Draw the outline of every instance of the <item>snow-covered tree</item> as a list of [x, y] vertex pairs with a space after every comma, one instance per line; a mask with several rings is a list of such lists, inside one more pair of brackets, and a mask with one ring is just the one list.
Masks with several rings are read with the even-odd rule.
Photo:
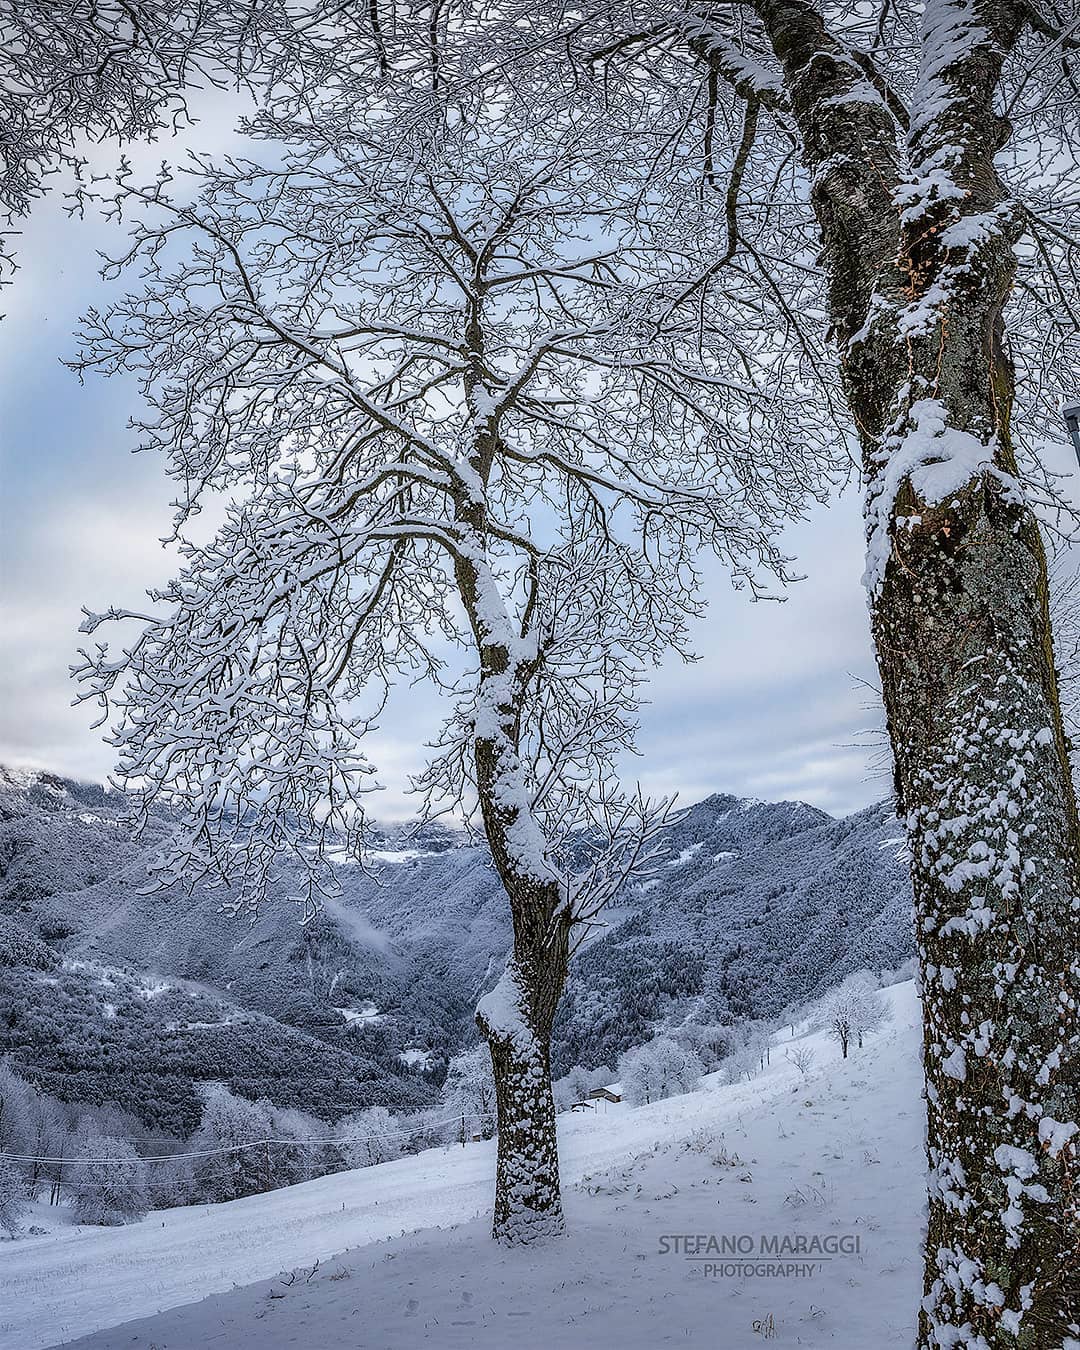
[[77, 1223], [114, 1226], [136, 1221], [144, 1217], [149, 1208], [146, 1165], [130, 1143], [98, 1132], [88, 1120], [80, 1127], [78, 1140], [71, 1159], [69, 1188], [73, 1197], [72, 1215]]
[[167, 804], [181, 822], [161, 875], [209, 882], [247, 876], [253, 901], [286, 850], [309, 902], [333, 879], [321, 846], [338, 830], [353, 851], [362, 847], [363, 735], [397, 676], [445, 681], [446, 643], [462, 651], [455, 705], [436, 758], [418, 784], [434, 810], [457, 806], [480, 823], [511, 908], [514, 944], [503, 975], [476, 1010], [494, 1064], [499, 1124], [495, 1235], [520, 1242], [562, 1227], [548, 1043], [571, 952], [623, 880], [646, 864], [664, 811], [617, 787], [613, 764], [633, 743], [637, 687], [648, 664], [685, 644], [688, 620], [700, 610], [695, 558], [709, 549], [753, 595], [786, 574], [776, 535], [821, 480], [830, 441], [792, 431], [814, 385], [780, 349], [761, 368], [732, 368], [749, 329], [773, 329], [775, 313], [702, 283], [706, 263], [653, 218], [630, 137], [611, 138], [604, 109], [537, 110], [522, 93], [474, 85], [438, 118], [387, 102], [369, 117], [350, 98], [319, 108], [311, 121], [259, 121], [255, 132], [275, 140], [268, 164], [200, 165], [201, 193], [193, 204], [168, 199], [166, 183], [120, 193], [123, 208], [147, 208], [126, 263], [149, 269], [145, 287], [86, 323], [84, 366], [137, 371], [152, 413], [141, 429], [143, 445], [163, 451], [180, 490], [179, 532], [218, 490], [234, 497], [210, 544], [185, 543], [186, 568], [143, 615], [116, 609], [86, 622], [133, 619], [143, 630], [118, 658], [98, 647], [79, 670], [88, 696], [119, 716], [112, 738], [143, 813]]
[[771, 1046], [769, 1034], [758, 1024], [751, 1023], [738, 1028], [732, 1038], [730, 1055], [725, 1062], [725, 1074], [729, 1082], [736, 1082], [744, 1077], [748, 1081], [765, 1067]]
[[821, 1006], [820, 1019], [841, 1048], [843, 1058], [847, 1058], [853, 1041], [861, 1048], [865, 1036], [879, 1030], [891, 1016], [889, 1005], [878, 990], [864, 976], [852, 976], [826, 998]]
[[28, 1155], [33, 1151], [34, 1133], [34, 1113], [33, 1109], [34, 1089], [20, 1076], [9, 1058], [5, 1056], [0, 1062], [0, 1152]]
[[811, 1047], [804, 1045], [798, 1045], [785, 1050], [785, 1056], [803, 1077], [807, 1076], [814, 1064], [815, 1058], [815, 1053]]
[[443, 1100], [449, 1112], [464, 1118], [467, 1136], [477, 1133], [488, 1139], [494, 1134], [496, 1123], [496, 1092], [490, 1058], [482, 1044], [451, 1058], [442, 1091]]
[[12, 1239], [21, 1232], [21, 1219], [28, 1202], [27, 1180], [18, 1165], [0, 1153], [0, 1228], [4, 1229]]
[[702, 1073], [702, 1064], [693, 1052], [668, 1037], [657, 1037], [644, 1045], [625, 1053], [619, 1060], [617, 1070], [622, 1087], [622, 1097], [628, 1104], [637, 1106], [690, 1091], [697, 1085]]
[[708, 1022], [690, 1021], [672, 1031], [671, 1038], [695, 1054], [707, 1071], [715, 1070], [730, 1053], [736, 1038], [731, 1025]]
[[355, 1168], [371, 1166], [394, 1159], [403, 1153], [403, 1127], [385, 1106], [374, 1106], [346, 1117], [338, 1124], [336, 1135], [349, 1167]]
[[26, 1100], [26, 1148], [36, 1161], [30, 1164], [28, 1181], [31, 1195], [36, 1197], [41, 1181], [52, 1174], [52, 1164], [38, 1160], [62, 1156], [66, 1146], [65, 1141], [70, 1133], [71, 1123], [69, 1112], [61, 1103], [32, 1089]]
[[573, 1105], [586, 1099], [592, 1089], [603, 1086], [615, 1080], [617, 1076], [616, 1071], [602, 1065], [592, 1069], [585, 1069], [580, 1066], [575, 1066], [565, 1075], [553, 1083], [553, 1091], [557, 1109], [561, 1111], [567, 1110]]
[[486, 28], [486, 56], [530, 70], [544, 50], [567, 96], [590, 72], [623, 97], [639, 95], [671, 153], [659, 158], [727, 222], [727, 244], [714, 255], [711, 283], [750, 278], [763, 299], [782, 297], [785, 321], [778, 339], [804, 354], [827, 388], [839, 376], [830, 415], [860, 451], [866, 486], [867, 583], [900, 812], [908, 827], [925, 1023], [930, 1190], [920, 1345], [1060, 1343], [1075, 1334], [1080, 1241], [1074, 1202], [1080, 1186], [1080, 992], [1075, 901], [1080, 885], [1080, 834], [1054, 663], [1042, 529], [1059, 521], [1045, 445], [1062, 437], [1060, 406], [1080, 391], [1080, 208], [1072, 173], [1080, 137], [1080, 11], [1075, 0], [872, 0], [751, 0], [734, 6], [612, 1], [588, 13], [502, 1], [470, 10], [473, 27]]
[[5, 77], [0, 89], [0, 123], [5, 128], [0, 161], [0, 215], [24, 215], [50, 175], [64, 165], [75, 169], [85, 184], [86, 160], [78, 144], [83, 137], [126, 144], [147, 139], [185, 117], [184, 90], [191, 85], [270, 90], [277, 99], [301, 97], [304, 90], [333, 76], [334, 68], [375, 71], [387, 62], [377, 4], [349, 6], [334, 0], [305, 0], [252, 4], [242, 0], [74, 0], [60, 6], [48, 0], [0, 0], [0, 17]]
[[192, 1150], [206, 1155], [196, 1161], [196, 1178], [201, 1191], [206, 1199], [217, 1203], [272, 1189], [273, 1183], [272, 1134], [271, 1114], [267, 1103], [253, 1103], [234, 1095], [223, 1084], [209, 1084], [203, 1090], [204, 1106], [198, 1129], [192, 1137]]

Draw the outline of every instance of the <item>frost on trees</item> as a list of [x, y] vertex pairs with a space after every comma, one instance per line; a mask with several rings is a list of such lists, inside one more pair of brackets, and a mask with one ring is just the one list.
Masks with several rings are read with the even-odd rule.
[[67, 1183], [73, 1198], [73, 1217], [77, 1223], [110, 1226], [117, 1226], [142, 1219], [150, 1208], [147, 1187], [147, 1167], [129, 1142], [100, 1133], [88, 1123], [73, 1153], [71, 1161], [72, 1179]]
[[621, 1097], [631, 1106], [646, 1104], [691, 1091], [698, 1083], [703, 1071], [703, 1065], [694, 1052], [668, 1037], [661, 1036], [620, 1056], [617, 1070], [622, 1089]]
[[345, 1117], [338, 1125], [336, 1132], [348, 1166], [353, 1167], [366, 1167], [389, 1161], [401, 1155], [403, 1138], [406, 1132], [385, 1106], [374, 1106]]
[[461, 1117], [461, 1132], [466, 1139], [478, 1134], [487, 1140], [494, 1135], [496, 1123], [496, 1097], [490, 1057], [482, 1046], [478, 1046], [451, 1058], [442, 1091], [443, 1099], [449, 1111]]
[[820, 1009], [820, 1017], [830, 1035], [840, 1046], [842, 1057], [846, 1059], [853, 1044], [862, 1049], [864, 1037], [881, 1029], [891, 1015], [889, 1006], [879, 991], [863, 978], [855, 976], [845, 982], [825, 999]]
[[26, 1178], [15, 1163], [0, 1154], [0, 1226], [7, 1234], [9, 1238], [15, 1238], [21, 1233], [22, 1216], [29, 1202]]
[[0, 125], [4, 126], [0, 173], [0, 263], [14, 271], [14, 262], [5, 246], [15, 233], [4, 228], [26, 214], [60, 168], [70, 171], [67, 206], [80, 211], [96, 194], [93, 170], [80, 142], [111, 140], [121, 147], [153, 137], [188, 120], [185, 89], [256, 90], [285, 108], [346, 69], [353, 80], [369, 79], [390, 62], [378, 4], [344, 7], [335, 0], [290, 0], [289, 4], [252, 4], [245, 0], [123, 0], [123, 4], [74, 0], [59, 6], [51, 0], [0, 0], [5, 79], [0, 86]]
[[[832, 423], [860, 454], [866, 491], [866, 579], [893, 755], [898, 808], [909, 829], [925, 1023], [930, 1189], [920, 1346], [1010, 1347], [1076, 1340], [1080, 1246], [1076, 1209], [1080, 1115], [1080, 835], [1054, 664], [1043, 538], [1062, 523], [1049, 447], [1062, 436], [1058, 409], [1080, 389], [1080, 205], [1073, 187], [1080, 132], [1080, 14], [1075, 1], [949, 0], [857, 5], [845, 0], [751, 0], [738, 6], [678, 7], [656, 0], [578, 18], [525, 5], [489, 7], [509, 62], [523, 41], [561, 54], [551, 76], [567, 93], [592, 75], [626, 99], [641, 98], [665, 147], [656, 171], [679, 177], [726, 223], [726, 243], [714, 254], [718, 286], [734, 274], [784, 311], [779, 340], [800, 352], [826, 392]], [[813, 434], [820, 404], [800, 418], [800, 434]]]
[[753, 596], [787, 579], [776, 536], [832, 466], [828, 439], [792, 435], [799, 411], [818, 395], [801, 361], [774, 347], [777, 313], [734, 279], [714, 289], [708, 212], [675, 231], [639, 176], [648, 129], [631, 123], [613, 137], [607, 107], [539, 108], [539, 93], [522, 80], [512, 88], [475, 89], [434, 119], [424, 103], [387, 103], [362, 116], [350, 98], [320, 107], [313, 120], [260, 118], [252, 133], [271, 142], [267, 163], [198, 164], [192, 198], [170, 198], [167, 184], [122, 187], [116, 207], [141, 219], [125, 264], [150, 271], [147, 286], [86, 321], [82, 367], [137, 372], [149, 406], [140, 442], [163, 453], [179, 492], [178, 535], [219, 490], [232, 499], [210, 543], [184, 542], [185, 570], [143, 610], [88, 615], [85, 631], [128, 619], [142, 629], [115, 655], [103, 645], [83, 655], [83, 696], [98, 702], [141, 813], [167, 804], [181, 823], [160, 864], [162, 879], [245, 884], [228, 902], [257, 905], [272, 868], [285, 866], [309, 907], [333, 881], [326, 845], [362, 852], [365, 792], [372, 782], [362, 743], [394, 681], [427, 679], [449, 690], [453, 709], [431, 763], [416, 785], [432, 812], [457, 808], [481, 827], [512, 910], [514, 941], [504, 972], [476, 1009], [494, 1063], [499, 1141], [495, 1234], [511, 1243], [562, 1229], [548, 1043], [571, 952], [627, 877], [648, 869], [666, 807], [620, 791], [612, 765], [633, 743], [638, 688], [648, 666], [669, 650], [687, 654], [687, 624], [701, 609], [695, 558], [710, 551]]

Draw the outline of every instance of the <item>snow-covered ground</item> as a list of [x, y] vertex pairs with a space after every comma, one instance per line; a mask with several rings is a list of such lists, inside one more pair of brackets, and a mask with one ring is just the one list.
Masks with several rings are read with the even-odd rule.
[[[495, 1159], [491, 1142], [441, 1150], [223, 1205], [161, 1212], [120, 1230], [70, 1228], [0, 1247], [0, 1349], [33, 1350], [74, 1341], [84, 1350], [214, 1350], [283, 1350], [289, 1346], [410, 1350], [414, 1347], [616, 1347], [628, 1350], [671, 1344], [740, 1350], [762, 1342], [850, 1350], [911, 1344], [920, 1282], [918, 1254], [922, 1199], [922, 1116], [916, 996], [910, 983], [888, 990], [894, 1020], [846, 1063], [821, 1033], [776, 1043], [769, 1068], [750, 1082], [729, 1086], [711, 1078], [696, 1092], [649, 1106], [559, 1117], [569, 1230], [566, 1239], [526, 1253], [501, 1250], [486, 1237]], [[766, 1259], [765, 1266], [800, 1265], [800, 1273], [732, 1273], [727, 1267], [745, 1257], [692, 1259], [672, 1238], [687, 1233], [760, 1246], [787, 1237], [857, 1240], [859, 1251]], [[805, 1081], [783, 1054], [791, 1044], [810, 1044], [817, 1060]]]

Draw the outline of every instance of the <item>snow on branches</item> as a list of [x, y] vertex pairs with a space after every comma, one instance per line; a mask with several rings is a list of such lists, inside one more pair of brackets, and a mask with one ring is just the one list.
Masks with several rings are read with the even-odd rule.
[[601, 832], [608, 842], [583, 865], [595, 881], [579, 899], [582, 918], [637, 848], [620, 841], [635, 818], [647, 839], [649, 811], [622, 800], [612, 779], [613, 759], [632, 742], [637, 686], [647, 665], [672, 648], [684, 650], [688, 620], [699, 611], [695, 555], [711, 549], [755, 595], [786, 575], [776, 533], [820, 484], [820, 468], [790, 438], [793, 394], [774, 386], [775, 362], [731, 362], [764, 323], [733, 278], [720, 290], [690, 230], [671, 238], [644, 194], [631, 133], [618, 139], [594, 107], [540, 114], [475, 99], [434, 119], [413, 102], [356, 120], [350, 103], [327, 103], [310, 122], [262, 116], [251, 130], [268, 143], [266, 161], [196, 162], [192, 195], [124, 184], [117, 206], [140, 213], [131, 250], [113, 269], [143, 268], [147, 285], [86, 320], [79, 369], [136, 371], [151, 413], [138, 427], [142, 446], [162, 452], [179, 491], [176, 529], [182, 538], [199, 510], [231, 497], [208, 544], [183, 543], [184, 570], [144, 614], [88, 615], [85, 631], [130, 617], [142, 630], [117, 658], [103, 645], [83, 655], [80, 694], [114, 718], [120, 777], [148, 809], [168, 803], [182, 819], [164, 874], [221, 882], [239, 866], [260, 894], [273, 858], [290, 848], [312, 899], [327, 882], [318, 845], [337, 830], [356, 848], [369, 769], [357, 748], [394, 679], [442, 678], [446, 643], [462, 645], [479, 671], [456, 682], [456, 710], [422, 787], [439, 806], [475, 801], [500, 818], [493, 846], [522, 878], [556, 878], [551, 841]]

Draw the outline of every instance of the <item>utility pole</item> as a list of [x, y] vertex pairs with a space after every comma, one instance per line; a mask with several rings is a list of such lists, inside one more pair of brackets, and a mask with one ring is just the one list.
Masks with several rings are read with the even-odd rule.
[[1061, 411], [1069, 431], [1078, 462], [1080, 462], [1080, 402], [1073, 401], [1064, 405]]

